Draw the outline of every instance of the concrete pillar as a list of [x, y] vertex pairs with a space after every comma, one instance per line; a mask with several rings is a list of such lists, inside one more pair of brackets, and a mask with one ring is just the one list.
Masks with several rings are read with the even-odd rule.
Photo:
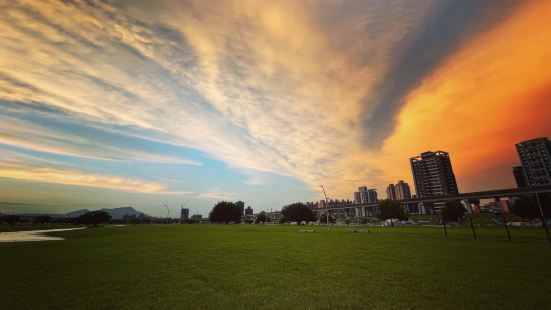
[[472, 208], [470, 203], [468, 199], [465, 199], [461, 201], [463, 205], [466, 209], [468, 214], [472, 214]]
[[428, 214], [426, 212], [426, 210], [423, 203], [421, 202], [418, 203], [419, 213], [424, 215]]

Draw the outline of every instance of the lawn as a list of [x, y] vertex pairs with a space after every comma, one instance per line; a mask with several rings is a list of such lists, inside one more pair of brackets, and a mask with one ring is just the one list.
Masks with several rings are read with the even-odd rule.
[[316, 233], [299, 233], [297, 226], [217, 225], [142, 225], [119, 227], [101, 227], [55, 233], [68, 239], [63, 241], [0, 243], [0, 265], [2, 269], [0, 280], [0, 301], [2, 309], [79, 309], [123, 309], [127, 308], [168, 309], [196, 308], [203, 309], [270, 308], [274, 309], [385, 308], [478, 308], [482, 309], [551, 308], [551, 245], [545, 241], [543, 231], [533, 228], [516, 228], [512, 230], [513, 242], [508, 242], [503, 228], [479, 228], [479, 240], [473, 240], [469, 227], [448, 228], [449, 238], [445, 238], [442, 229], [437, 227], [381, 228], [370, 228], [374, 233], [345, 233], [345, 227], [332, 228], [328, 233], [324, 227], [314, 227]]

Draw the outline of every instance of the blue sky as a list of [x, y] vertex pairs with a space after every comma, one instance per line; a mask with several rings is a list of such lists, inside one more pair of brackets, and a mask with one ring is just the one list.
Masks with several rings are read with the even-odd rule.
[[[3, 117], [10, 119], [15, 118], [20, 123], [27, 123], [31, 126], [40, 126], [48, 128], [48, 138], [37, 135], [33, 138], [62, 149], [77, 150], [82, 153], [34, 149], [22, 146], [2, 144], [0, 150], [6, 156], [4, 162], [19, 161], [38, 169], [54, 167], [62, 171], [84, 171], [88, 174], [97, 175], [115, 176], [129, 180], [142, 180], [158, 186], [149, 191], [144, 190], [143, 184], [130, 184], [121, 192], [112, 184], [101, 184], [102, 180], [84, 186], [60, 179], [58, 184], [51, 184], [47, 179], [39, 180], [41, 184], [29, 180], [13, 182], [8, 178], [2, 180], [5, 187], [36, 189], [46, 193], [29, 195], [33, 190], [24, 190], [23, 197], [16, 193], [16, 198], [3, 203], [4, 208], [21, 212], [35, 212], [39, 211], [66, 212], [78, 207], [89, 208], [131, 206], [155, 215], [165, 214], [165, 203], [176, 214], [180, 205], [185, 203], [192, 211], [206, 215], [214, 202], [221, 200], [243, 200], [258, 210], [280, 209], [280, 203], [286, 199], [290, 202], [314, 196], [308, 186], [293, 177], [268, 172], [246, 171], [231, 167], [206, 153], [195, 149], [162, 142], [160, 138], [156, 140], [143, 138], [146, 134], [135, 129], [122, 126], [102, 126], [66, 118], [55, 111], [40, 110], [22, 113], [6, 104], [3, 108]], [[79, 138], [78, 142], [61, 138], [67, 135]], [[26, 203], [12, 205], [13, 200]]]

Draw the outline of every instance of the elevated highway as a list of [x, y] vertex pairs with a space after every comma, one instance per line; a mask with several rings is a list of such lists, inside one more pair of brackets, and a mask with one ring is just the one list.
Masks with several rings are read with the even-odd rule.
[[[427, 213], [424, 204], [444, 203], [449, 200], [460, 200], [467, 204], [473, 203], [477, 200], [484, 199], [493, 199], [498, 200], [502, 198], [512, 198], [539, 193], [551, 193], [551, 185], [521, 188], [496, 189], [485, 191], [462, 193], [454, 195], [449, 195], [425, 197], [418, 197], [399, 201], [409, 213]], [[327, 209], [330, 214], [339, 213], [344, 213], [348, 215], [363, 216], [375, 216], [377, 203], [372, 204], [361, 204], [339, 205], [329, 206]], [[318, 208], [313, 211], [324, 213], [327, 208]]]

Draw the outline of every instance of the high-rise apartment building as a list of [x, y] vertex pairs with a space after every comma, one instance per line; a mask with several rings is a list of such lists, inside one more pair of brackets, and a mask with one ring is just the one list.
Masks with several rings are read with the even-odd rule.
[[387, 192], [387, 198], [393, 200], [399, 200], [410, 199], [411, 197], [411, 193], [410, 189], [409, 184], [405, 182], [402, 179], [395, 184], [389, 184], [387, 187], [386, 194]]
[[525, 171], [524, 170], [523, 166], [516, 166], [512, 168], [513, 174], [516, 184], [518, 188], [528, 187], [528, 183]]
[[410, 199], [411, 197], [410, 185], [402, 180], [399, 180], [395, 186], [395, 192], [397, 201], [398, 200]]
[[189, 209], [185, 208], [181, 208], [181, 214], [180, 219], [183, 220], [187, 220], [189, 217]]
[[357, 204], [361, 204], [361, 197], [360, 192], [354, 192], [354, 203]]
[[538, 186], [551, 184], [551, 143], [546, 136], [543, 138], [538, 138], [521, 142], [516, 144], [516, 148], [525, 173], [527, 184], [529, 186]]
[[377, 203], [378, 199], [376, 189], [368, 189], [367, 194], [367, 199], [366, 203], [373, 204], [373, 203]]
[[393, 200], [397, 200], [396, 196], [396, 192], [395, 185], [393, 184], [389, 184], [387, 187], [386, 191], [387, 199]]
[[354, 203], [357, 204], [372, 204], [377, 202], [377, 193], [375, 189], [368, 189], [367, 187], [363, 186], [358, 188], [358, 192], [354, 192]]
[[428, 151], [423, 153], [419, 156], [410, 159], [417, 197], [422, 197], [457, 194], [458, 190], [457, 183], [453, 171], [449, 155], [447, 152], [440, 151], [432, 152]]
[[243, 215], [246, 213], [244, 213], [245, 209], [245, 203], [242, 201], [238, 201], [235, 203], [239, 208], [242, 216]]

